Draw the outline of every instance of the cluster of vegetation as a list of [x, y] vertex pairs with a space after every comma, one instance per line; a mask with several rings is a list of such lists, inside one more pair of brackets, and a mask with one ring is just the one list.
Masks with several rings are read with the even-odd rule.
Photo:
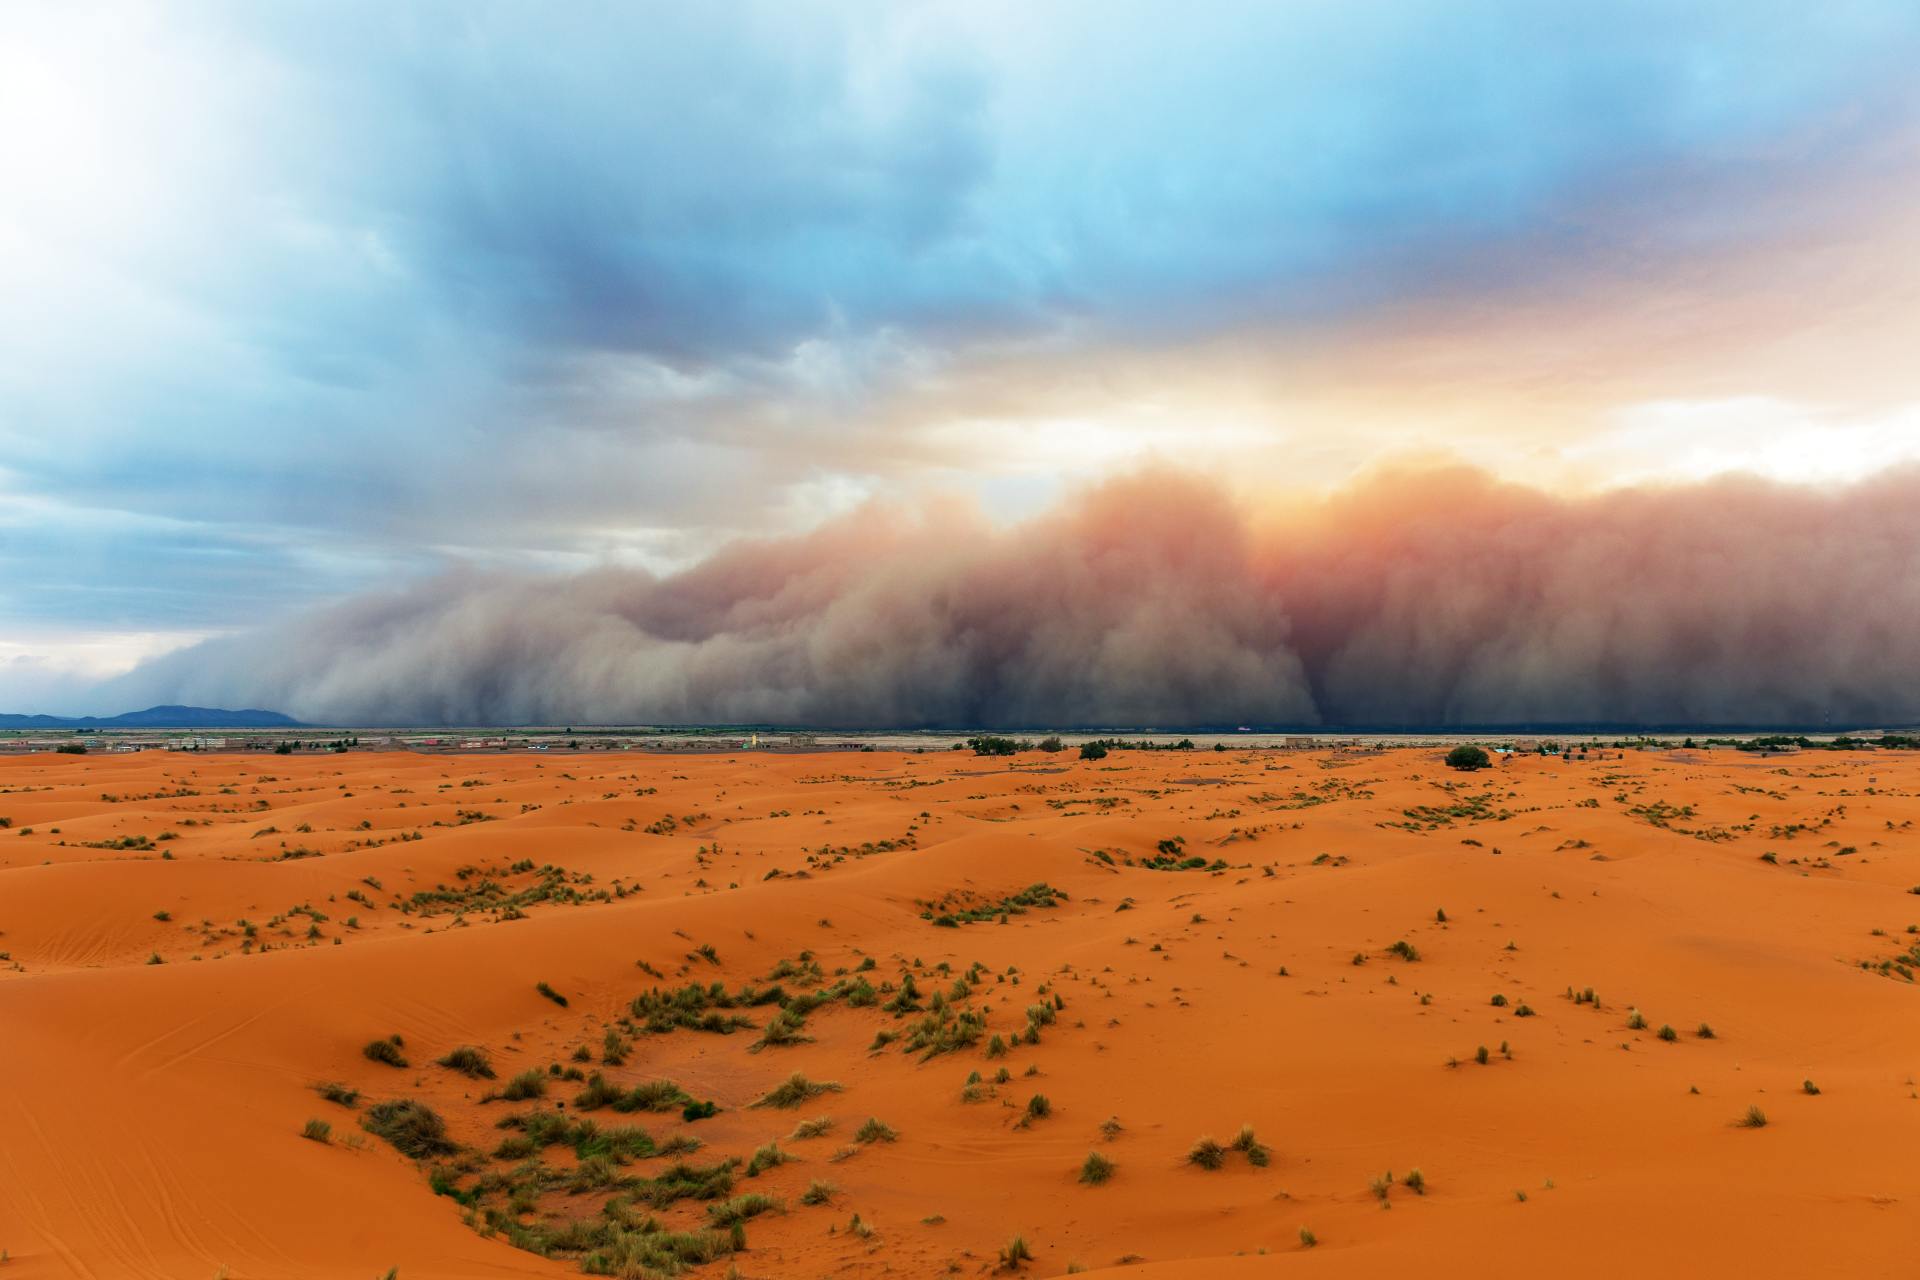
[[1151, 870], [1164, 871], [1178, 871], [1197, 870], [1218, 871], [1227, 869], [1228, 865], [1225, 860], [1216, 858], [1211, 861], [1201, 855], [1190, 855], [1185, 852], [1185, 838], [1180, 835], [1158, 841], [1155, 853], [1138, 859], [1127, 858], [1128, 864]]
[[[977, 756], [1009, 756], [1032, 750], [1055, 753], [1066, 749], [1066, 744], [1057, 736], [1050, 736], [1038, 742], [996, 735], [978, 735], [967, 739], [963, 744], [956, 744], [954, 749], [969, 749]], [[1115, 750], [1156, 751], [1192, 751], [1197, 747], [1190, 738], [1165, 743], [1144, 739], [1103, 738], [1088, 740], [1079, 746], [1079, 758], [1086, 760], [1098, 760]]]
[[920, 917], [942, 927], [957, 927], [961, 924], [991, 921], [1005, 923], [1010, 916], [1022, 914], [1033, 908], [1048, 909], [1067, 899], [1068, 894], [1040, 881], [1010, 895], [972, 907], [951, 906], [952, 894], [924, 908]]
[[[1740, 751], [1765, 754], [1796, 748], [1804, 750], [1920, 750], [1920, 736], [1905, 734], [1888, 734], [1873, 738], [1862, 738], [1843, 734], [1827, 740], [1814, 739], [1804, 735], [1772, 734], [1741, 739], [1722, 737], [1706, 738], [1707, 746], [1727, 746]], [[1692, 747], [1694, 741], [1690, 737], [1684, 745]]]
[[[537, 866], [528, 858], [509, 865], [486, 867], [464, 866], [456, 870], [457, 885], [439, 884], [428, 890], [419, 890], [397, 904], [403, 913], [427, 916], [459, 915], [471, 912], [493, 912], [503, 919], [518, 919], [524, 908], [547, 902], [578, 905], [596, 901], [609, 901], [619, 895], [617, 891], [587, 888], [594, 882], [590, 873], [571, 873], [563, 867], [550, 864]], [[513, 880], [527, 881], [515, 886]]]
[[1210, 1136], [1199, 1139], [1188, 1152], [1187, 1162], [1208, 1171], [1222, 1169], [1231, 1153], [1238, 1152], [1253, 1166], [1263, 1167], [1270, 1163], [1271, 1156], [1270, 1149], [1258, 1140], [1251, 1125], [1243, 1125], [1230, 1143], [1224, 1146]]
[[1417, 806], [1403, 810], [1405, 822], [1387, 822], [1380, 825], [1405, 828], [1412, 831], [1435, 830], [1448, 826], [1455, 822], [1507, 821], [1514, 815], [1504, 808], [1496, 810], [1493, 806], [1491, 793], [1462, 798], [1447, 806]]

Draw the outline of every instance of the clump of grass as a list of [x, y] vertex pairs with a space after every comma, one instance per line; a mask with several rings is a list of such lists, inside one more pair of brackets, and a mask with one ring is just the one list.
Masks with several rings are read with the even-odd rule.
[[769, 1046], [787, 1046], [812, 1042], [813, 1038], [803, 1033], [804, 1015], [792, 1007], [781, 1011], [769, 1020], [763, 1028], [760, 1038], [748, 1046], [748, 1051], [756, 1053]]
[[1514, 1016], [1520, 1018], [1526, 1018], [1536, 1016], [1536, 1011], [1532, 1009], [1529, 1005], [1523, 1002], [1514, 1008]]
[[538, 1068], [531, 1068], [512, 1077], [499, 1095], [505, 1101], [514, 1102], [538, 1099], [545, 1095], [547, 1087], [547, 1078]]
[[452, 1154], [458, 1148], [446, 1135], [444, 1122], [436, 1112], [425, 1104], [411, 1099], [401, 1099], [373, 1103], [362, 1117], [362, 1126], [375, 1135], [387, 1141], [402, 1153], [416, 1159]]
[[1673, 1042], [1678, 1040], [1678, 1032], [1669, 1024], [1663, 1024], [1656, 1033], [1657, 1038], [1664, 1042]]
[[489, 1056], [483, 1048], [462, 1045], [435, 1061], [440, 1065], [459, 1072], [471, 1078], [482, 1078], [491, 1079], [495, 1077]]
[[1495, 993], [1490, 1002], [1493, 1007], [1506, 1007], [1510, 1001], [1502, 994]]
[[812, 1082], [802, 1074], [797, 1072], [750, 1105], [754, 1108], [768, 1108], [791, 1109], [825, 1093], [842, 1091], [840, 1083], [829, 1081]]
[[1802, 1089], [1803, 1093], [1809, 1096], [1819, 1096], [1821, 1092], [1820, 1088], [1810, 1079], [1805, 1079], [1802, 1084]]
[[1369, 1184], [1371, 1192], [1384, 1207], [1390, 1207], [1389, 1194], [1394, 1181], [1391, 1172], [1386, 1172], [1371, 1179]]
[[707, 1211], [712, 1226], [725, 1228], [734, 1226], [762, 1213], [779, 1208], [779, 1202], [769, 1195], [756, 1192], [749, 1192], [709, 1206]]
[[897, 1133], [893, 1128], [877, 1118], [871, 1116], [859, 1127], [854, 1136], [856, 1142], [865, 1145], [877, 1142], [893, 1142], [897, 1140]]
[[1389, 953], [1396, 955], [1409, 962], [1420, 960], [1420, 954], [1416, 947], [1405, 939], [1397, 941], [1388, 948]]
[[1316, 1234], [1306, 1227], [1301, 1227], [1298, 1234], [1302, 1247], [1310, 1249], [1316, 1246], [1318, 1242]]
[[799, 1141], [822, 1136], [832, 1129], [834, 1121], [832, 1117], [824, 1115], [799, 1122], [789, 1137], [789, 1141]]
[[305, 1124], [301, 1132], [301, 1137], [323, 1144], [330, 1143], [331, 1124], [327, 1121], [311, 1117]]
[[807, 1187], [799, 1197], [802, 1204], [811, 1206], [828, 1203], [837, 1192], [837, 1187], [830, 1182], [815, 1179], [810, 1181]]
[[1739, 1127], [1751, 1129], [1763, 1128], [1767, 1126], [1768, 1120], [1764, 1112], [1756, 1105], [1750, 1105], [1742, 1117], [1737, 1123]]
[[359, 1091], [340, 1082], [325, 1081], [317, 1082], [311, 1087], [326, 1100], [350, 1108], [355, 1106], [360, 1096]]
[[775, 1142], [769, 1142], [756, 1149], [752, 1154], [745, 1168], [745, 1176], [756, 1177], [761, 1173], [769, 1169], [778, 1167], [792, 1158], [780, 1150]]
[[1051, 1115], [1051, 1105], [1050, 1100], [1046, 1095], [1036, 1094], [1030, 1098], [1026, 1108], [1026, 1117], [1029, 1121], [1046, 1118]]
[[1695, 1034], [1699, 1039], [1712, 1039], [1716, 1038], [1714, 1030], [1709, 1023], [1702, 1022], [1698, 1027]]
[[1249, 1163], [1257, 1167], [1265, 1167], [1270, 1161], [1270, 1151], [1265, 1145], [1259, 1142], [1251, 1125], [1243, 1124], [1231, 1142], [1232, 1149], [1239, 1151], [1245, 1155]]
[[999, 1267], [1009, 1271], [1018, 1270], [1023, 1263], [1033, 1260], [1033, 1254], [1023, 1236], [1015, 1235], [1000, 1251]]
[[1490, 1059], [1490, 1053], [1486, 1046], [1482, 1045], [1477, 1047], [1475, 1055], [1475, 1062], [1481, 1065], [1487, 1065]]
[[1187, 1162], [1203, 1169], [1211, 1171], [1223, 1167], [1226, 1159], [1227, 1149], [1208, 1135], [1199, 1139], [1190, 1149], [1187, 1156]]
[[396, 1034], [384, 1039], [377, 1039], [364, 1046], [362, 1051], [364, 1056], [373, 1061], [397, 1068], [406, 1068], [409, 1064], [402, 1051], [404, 1042], [400, 1036]]
[[1421, 1169], [1415, 1168], [1408, 1173], [1402, 1180], [1402, 1184], [1417, 1195], [1424, 1195], [1426, 1183]]
[[1629, 1030], [1641, 1030], [1645, 1028], [1646, 1024], [1644, 1017], [1636, 1007], [1630, 1010], [1626, 1025]]
[[1088, 1153], [1080, 1168], [1079, 1181], [1084, 1184], [1094, 1186], [1103, 1184], [1111, 1178], [1115, 1170], [1114, 1162], [1099, 1152], [1095, 1151]]
[[563, 1008], [568, 1007], [569, 1003], [567, 997], [557, 991], [547, 982], [543, 980], [536, 984], [536, 990], [539, 994]]
[[1103, 1140], [1112, 1141], [1124, 1130], [1122, 1124], [1118, 1121], [1117, 1116], [1111, 1116], [1101, 1124], [1100, 1130]]

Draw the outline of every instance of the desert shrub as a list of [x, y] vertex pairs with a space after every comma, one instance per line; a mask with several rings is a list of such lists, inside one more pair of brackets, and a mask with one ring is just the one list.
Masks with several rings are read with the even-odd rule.
[[1671, 1043], [1678, 1040], [1678, 1034], [1670, 1024], [1663, 1024], [1656, 1033], [1657, 1038], [1662, 1041]]
[[1490, 1003], [1494, 1007], [1506, 1007], [1509, 1003], [1508, 999], [1502, 994], [1495, 994], [1491, 999]]
[[897, 1140], [897, 1132], [876, 1117], [869, 1117], [855, 1133], [855, 1141], [862, 1144], [870, 1144], [876, 1142], [893, 1142]]
[[1088, 1153], [1080, 1168], [1079, 1181], [1087, 1185], [1101, 1185], [1112, 1177], [1116, 1167], [1113, 1161], [1099, 1152], [1095, 1151]]
[[748, 1046], [750, 1052], [757, 1052], [769, 1046], [787, 1046], [811, 1042], [813, 1038], [803, 1033], [804, 1014], [791, 1007], [782, 1010], [767, 1022], [759, 1039]]
[[1768, 1121], [1764, 1112], [1756, 1105], [1750, 1105], [1738, 1123], [1739, 1127], [1754, 1129], [1766, 1127]]
[[636, 1201], [662, 1210], [683, 1199], [719, 1200], [729, 1195], [733, 1188], [733, 1169], [735, 1161], [727, 1160], [706, 1166], [694, 1165], [678, 1160], [651, 1179], [643, 1179], [635, 1184], [632, 1193]]
[[495, 1073], [485, 1050], [474, 1046], [459, 1046], [438, 1060], [437, 1064], [459, 1072], [471, 1078], [495, 1078]]
[[303, 1138], [325, 1144], [330, 1143], [331, 1126], [329, 1122], [315, 1118], [310, 1118], [303, 1127], [301, 1134]]
[[1047, 1118], [1051, 1113], [1051, 1107], [1050, 1100], [1044, 1095], [1036, 1094], [1031, 1096], [1026, 1109], [1026, 1117], [1030, 1120]]
[[1188, 1151], [1187, 1162], [1205, 1170], [1216, 1170], [1224, 1166], [1227, 1150], [1212, 1137], [1202, 1137]]
[[1299, 1231], [1299, 1238], [1303, 1248], [1314, 1248], [1318, 1243], [1316, 1234], [1306, 1227], [1301, 1227]]
[[1704, 1022], [1698, 1025], [1696, 1032], [1696, 1037], [1703, 1039], [1716, 1039], [1714, 1029], [1708, 1024]]
[[1082, 744], [1079, 750], [1079, 759], [1090, 761], [1104, 759], [1108, 753], [1108, 747], [1097, 741], [1090, 741]]
[[454, 1153], [458, 1147], [447, 1138], [444, 1122], [438, 1114], [425, 1104], [409, 1099], [375, 1102], [363, 1115], [361, 1123], [370, 1133], [387, 1141], [403, 1154], [419, 1159]]
[[1402, 1180], [1403, 1185], [1417, 1194], [1424, 1195], [1426, 1183], [1421, 1169], [1415, 1168], [1408, 1173]]
[[799, 1197], [801, 1203], [812, 1206], [828, 1203], [837, 1191], [837, 1187], [833, 1183], [813, 1178]]
[[506, 1101], [515, 1102], [536, 1099], [545, 1096], [547, 1081], [545, 1076], [537, 1067], [522, 1072], [511, 1078], [499, 1096]]
[[787, 1162], [791, 1158], [777, 1147], [777, 1143], [769, 1142], [756, 1149], [752, 1154], [745, 1168], [745, 1176], [756, 1177], [763, 1172]]
[[1000, 1252], [1000, 1268], [1004, 1270], [1016, 1270], [1025, 1262], [1032, 1260], [1033, 1255], [1023, 1236], [1015, 1235]]
[[1039, 750], [1048, 753], [1056, 753], [1062, 751], [1065, 745], [1061, 738], [1057, 736], [1048, 736], [1040, 741], [1037, 745]]
[[326, 1081], [314, 1083], [313, 1089], [328, 1101], [351, 1108], [356, 1105], [360, 1095], [359, 1091], [339, 1082]]
[[1822, 1092], [1817, 1085], [1809, 1079], [1803, 1080], [1802, 1089], [1803, 1093], [1809, 1096], [1817, 1096]]
[[562, 1007], [568, 1007], [568, 998], [556, 991], [550, 984], [543, 980], [536, 984], [536, 989], [539, 994]]
[[966, 745], [978, 756], [1011, 756], [1027, 745], [1009, 737], [990, 735], [982, 735], [967, 739]]
[[820, 1116], [798, 1123], [789, 1137], [789, 1141], [799, 1141], [825, 1135], [832, 1128], [834, 1121], [830, 1116]]
[[1401, 939], [1388, 948], [1389, 952], [1398, 956], [1407, 961], [1417, 961], [1421, 958], [1419, 951], [1408, 941]]
[[770, 1196], [754, 1192], [744, 1194], [708, 1207], [708, 1217], [715, 1227], [728, 1227], [779, 1207], [779, 1202]]
[[602, 1129], [591, 1120], [582, 1120], [562, 1132], [562, 1141], [570, 1139], [577, 1158], [584, 1160], [606, 1158], [618, 1163], [647, 1158], [661, 1152], [650, 1133], [638, 1126], [622, 1125]]
[[363, 1047], [363, 1055], [373, 1061], [397, 1068], [404, 1068], [410, 1065], [402, 1052], [403, 1040], [397, 1035], [383, 1039], [373, 1040]]
[[788, 1109], [794, 1108], [815, 1097], [827, 1093], [841, 1091], [842, 1087], [839, 1083], [830, 1081], [810, 1081], [803, 1074], [796, 1072], [752, 1104], [753, 1108], [771, 1108]]
[[1269, 1163], [1270, 1151], [1266, 1146], [1258, 1141], [1251, 1125], [1243, 1125], [1236, 1134], [1231, 1144], [1232, 1148], [1244, 1154], [1252, 1165], [1263, 1167]]

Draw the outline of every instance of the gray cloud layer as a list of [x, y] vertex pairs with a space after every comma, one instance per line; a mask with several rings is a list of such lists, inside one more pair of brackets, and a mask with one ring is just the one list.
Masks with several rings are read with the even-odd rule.
[[826, 726], [1611, 723], [1876, 723], [1920, 716], [1920, 470], [1901, 470], [1837, 492], [1734, 480], [1567, 500], [1460, 471], [1385, 476], [1324, 501], [1280, 512], [1243, 510], [1207, 481], [1159, 471], [1111, 482], [1025, 524], [996, 528], [958, 510], [871, 508], [798, 538], [740, 544], [672, 577], [614, 568], [568, 577], [463, 574], [360, 598], [255, 633], [168, 655], [116, 683], [121, 699], [277, 707], [305, 719], [341, 723], [775, 722]]

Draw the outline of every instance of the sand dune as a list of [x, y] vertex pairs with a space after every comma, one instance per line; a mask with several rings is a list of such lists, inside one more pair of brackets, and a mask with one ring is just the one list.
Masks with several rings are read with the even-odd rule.
[[[1571, 761], [1529, 757], [1471, 776], [1445, 770], [1434, 751], [1374, 754], [1116, 752], [1100, 763], [1029, 753], [1004, 762], [960, 754], [200, 757], [21, 757], [0, 769], [0, 1240], [6, 1277], [444, 1277], [576, 1275], [595, 1251], [527, 1252], [507, 1232], [606, 1221], [604, 1205], [667, 1196], [672, 1155], [583, 1156], [564, 1142], [498, 1158], [504, 1116], [546, 1113], [701, 1143], [682, 1157], [726, 1192], [635, 1211], [715, 1253], [700, 1273], [774, 1277], [980, 1274], [1019, 1235], [1035, 1275], [1120, 1268], [1134, 1276], [1444, 1274], [1909, 1276], [1920, 1225], [1912, 1145], [1920, 1133], [1920, 999], [1909, 976], [1920, 922], [1920, 758], [1896, 753], [1639, 753]], [[778, 984], [789, 1000], [706, 1011], [751, 1026], [651, 1030], [629, 1003], [648, 991]], [[418, 1164], [361, 1126], [376, 1104], [398, 1098], [430, 1105], [463, 1152]], [[580, 1107], [591, 1072], [621, 1090], [666, 1078], [717, 1115]], [[841, 1086], [791, 1110], [750, 1105], [794, 1073]], [[1203, 1135], [1227, 1143], [1251, 1124], [1266, 1162], [1230, 1147], [1212, 1171], [1188, 1162]], [[744, 1221], [744, 1251], [711, 1210], [753, 1192], [778, 1202]], [[436, 1064], [459, 1045], [485, 1050], [491, 1080]], [[543, 1098], [482, 1101], [532, 1069]], [[372, 1061], [362, 1047], [395, 1034], [405, 1068]], [[749, 1176], [745, 1162], [770, 1141], [792, 1159]], [[1113, 1164], [1099, 1186], [1079, 1180], [1090, 1151]], [[314, 1092], [325, 1080], [359, 1092], [351, 1107]], [[917, 1009], [888, 1011], [910, 973]], [[948, 1051], [908, 1051], [916, 1026]], [[874, 1116], [896, 1140], [857, 1140]], [[755, 1044], [783, 1024], [795, 1042]]]

